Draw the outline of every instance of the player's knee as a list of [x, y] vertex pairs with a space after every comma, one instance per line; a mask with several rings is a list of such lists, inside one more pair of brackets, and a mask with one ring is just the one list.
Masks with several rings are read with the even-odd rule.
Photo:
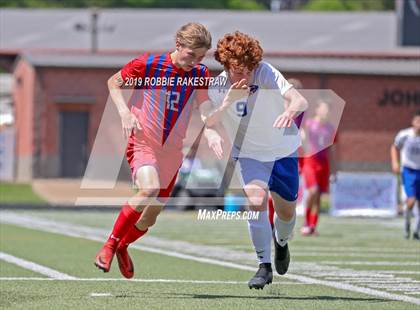
[[266, 196], [266, 192], [263, 190], [254, 190], [252, 191], [247, 193], [247, 195], [249, 203], [249, 208], [253, 211], [263, 211], [267, 209], [265, 202]]
[[282, 220], [287, 221], [291, 220], [294, 216], [295, 213], [293, 212], [286, 212], [282, 213], [282, 217], [281, 215]]
[[308, 195], [311, 195], [313, 197], [319, 195], [320, 193], [318, 186], [314, 186], [308, 189]]
[[412, 209], [414, 206], [416, 201], [415, 198], [407, 198], [406, 204], [407, 206], [407, 208]]
[[283, 220], [288, 221], [292, 219], [295, 215], [296, 211], [295, 212], [295, 207], [291, 206], [287, 206], [289, 207], [284, 207], [279, 209], [280, 217]]
[[158, 193], [159, 193], [159, 189], [157, 188], [143, 188], [139, 190], [138, 195], [143, 197], [147, 197], [150, 198], [157, 197]]

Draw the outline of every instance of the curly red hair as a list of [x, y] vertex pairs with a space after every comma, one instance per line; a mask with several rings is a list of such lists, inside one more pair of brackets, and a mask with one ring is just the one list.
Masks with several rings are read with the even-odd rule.
[[234, 68], [247, 68], [251, 71], [256, 68], [260, 61], [262, 60], [263, 50], [260, 45], [258, 40], [236, 30], [234, 33], [229, 33], [219, 40], [217, 44], [217, 48], [215, 52], [215, 59], [227, 69]]

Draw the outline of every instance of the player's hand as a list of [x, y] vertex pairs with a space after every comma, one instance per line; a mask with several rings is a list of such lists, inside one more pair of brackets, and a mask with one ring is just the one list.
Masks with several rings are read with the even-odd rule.
[[399, 174], [401, 172], [400, 165], [397, 163], [392, 163], [392, 170], [395, 174]]
[[128, 139], [134, 129], [142, 130], [139, 122], [137, 118], [130, 110], [126, 112], [120, 114], [121, 117], [122, 127], [124, 139]]
[[224, 99], [223, 106], [225, 107], [229, 106], [233, 103], [249, 95], [249, 88], [245, 79], [243, 79], [239, 81], [232, 84], [227, 93]]
[[278, 128], [287, 128], [292, 126], [294, 119], [298, 114], [300, 112], [290, 110], [286, 110], [285, 112], [278, 116], [274, 123], [273, 122], [273, 127]]
[[337, 175], [336, 173], [332, 173], [329, 178], [330, 183], [336, 183], [337, 179]]
[[223, 158], [223, 150], [222, 146], [223, 140], [218, 134], [217, 137], [214, 137], [208, 141], [209, 148], [212, 149], [216, 156], [219, 160]]

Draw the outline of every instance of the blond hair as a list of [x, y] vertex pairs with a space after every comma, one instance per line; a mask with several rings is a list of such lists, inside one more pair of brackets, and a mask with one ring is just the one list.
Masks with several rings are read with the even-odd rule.
[[211, 48], [211, 42], [212, 40], [210, 32], [206, 28], [205, 26], [199, 23], [189, 23], [184, 25], [177, 31], [175, 39], [182, 46], [187, 47], [192, 49], [199, 48], [203, 47], [209, 49]]

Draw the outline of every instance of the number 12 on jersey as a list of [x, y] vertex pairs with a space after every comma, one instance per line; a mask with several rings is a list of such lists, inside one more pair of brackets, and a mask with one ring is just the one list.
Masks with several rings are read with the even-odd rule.
[[178, 106], [180, 97], [180, 93], [178, 92], [167, 91], [166, 94], [166, 107], [169, 111], [170, 110], [178, 112]]

